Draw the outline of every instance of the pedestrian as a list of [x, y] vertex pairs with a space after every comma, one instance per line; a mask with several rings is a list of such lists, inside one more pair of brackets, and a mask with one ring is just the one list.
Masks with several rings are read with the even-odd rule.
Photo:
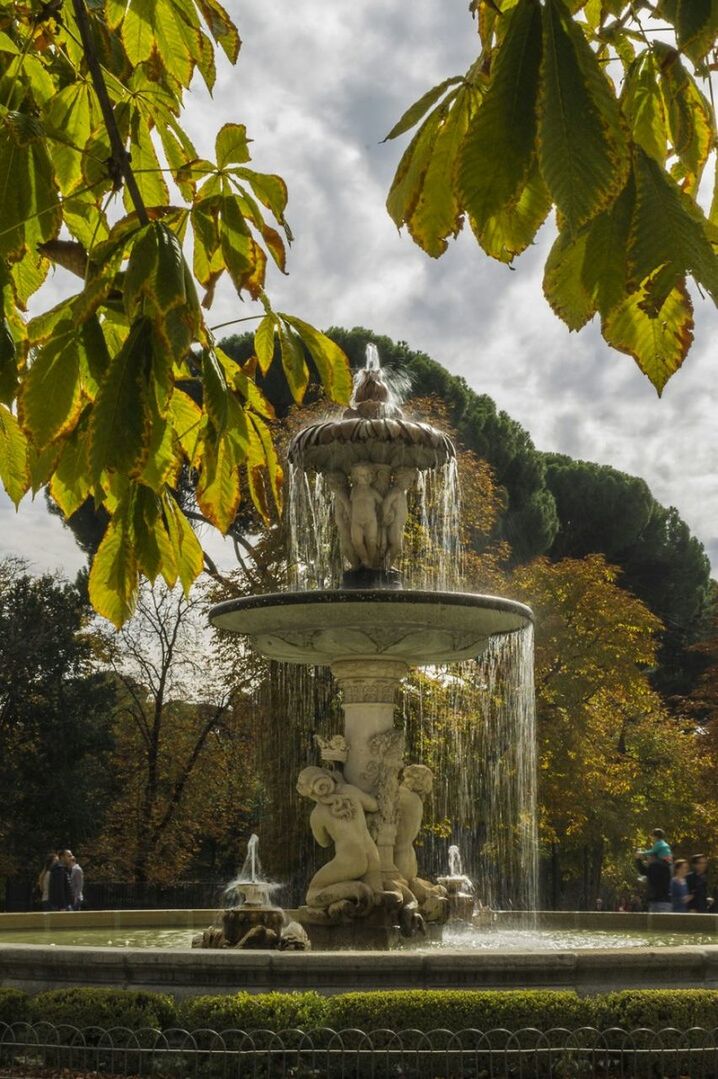
[[703, 854], [697, 854], [691, 857], [691, 868], [686, 879], [689, 893], [691, 897], [688, 904], [689, 912], [705, 913], [709, 910], [708, 882], [706, 873], [707, 869], [707, 857]]
[[653, 856], [659, 859], [664, 860], [670, 864], [672, 861], [672, 851], [665, 839], [665, 832], [659, 828], [655, 828], [650, 834], [653, 844], [649, 849], [641, 851], [637, 851], [636, 854], [639, 858], [649, 858]]
[[648, 913], [670, 913], [672, 909], [671, 890], [671, 869], [669, 863], [663, 859], [651, 856], [646, 867], [646, 873], [648, 892]]
[[82, 908], [83, 899], [84, 873], [75, 856], [71, 856], [70, 881], [71, 904], [74, 911], [78, 911]]
[[50, 871], [49, 887], [48, 891], [49, 911], [65, 911], [71, 909], [70, 876], [70, 865], [69, 860], [72, 856], [72, 852], [68, 850], [61, 850], [58, 855], [57, 860], [53, 865]]
[[686, 913], [688, 909], [688, 904], [691, 898], [686, 880], [689, 870], [689, 862], [685, 859], [678, 859], [674, 866], [674, 874], [671, 884], [671, 891], [672, 911], [675, 913]]
[[58, 855], [53, 852], [47, 856], [44, 865], [38, 876], [36, 883], [36, 894], [39, 900], [42, 911], [46, 912], [50, 909], [49, 894], [51, 870], [58, 860]]

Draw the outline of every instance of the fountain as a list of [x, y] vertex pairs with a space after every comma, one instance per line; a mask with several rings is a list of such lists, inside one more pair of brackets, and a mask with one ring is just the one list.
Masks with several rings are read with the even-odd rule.
[[308, 950], [309, 942], [305, 932], [295, 923], [288, 920], [283, 910], [271, 902], [271, 894], [279, 888], [278, 884], [262, 880], [258, 854], [258, 835], [252, 834], [249, 839], [246, 858], [241, 871], [225, 890], [226, 906], [217, 922], [193, 938], [192, 947], [218, 949], [232, 948], [253, 949]]
[[449, 866], [448, 875], [437, 878], [438, 884], [445, 888], [447, 895], [449, 915], [450, 920], [472, 925], [476, 903], [473, 885], [470, 879], [464, 874], [462, 860], [459, 847], [455, 845], [450, 845], [448, 853], [448, 860]]
[[406, 418], [381, 369], [375, 349], [369, 347], [366, 366], [356, 377], [352, 404], [341, 417], [306, 426], [290, 443], [288, 457], [295, 471], [320, 476], [331, 495], [331, 513], [343, 564], [342, 587], [242, 597], [216, 605], [209, 616], [215, 626], [246, 635], [255, 649], [268, 658], [294, 664], [330, 667], [342, 695], [344, 733], [331, 739], [318, 738], [320, 763], [303, 768], [296, 780], [298, 792], [313, 803], [309, 825], [319, 846], [334, 848], [334, 857], [313, 876], [298, 916], [316, 947], [388, 947], [404, 936], [426, 933], [427, 925], [444, 923], [450, 913], [445, 888], [421, 877], [413, 844], [421, 826], [424, 798], [431, 788], [432, 774], [424, 765], [403, 763], [404, 733], [393, 725], [397, 690], [411, 667], [434, 666], [478, 657], [496, 634], [511, 634], [531, 624], [531, 610], [522, 604], [499, 597], [446, 591], [403, 588], [401, 566], [410, 492], [431, 475], [456, 462], [452, 440], [432, 426]]

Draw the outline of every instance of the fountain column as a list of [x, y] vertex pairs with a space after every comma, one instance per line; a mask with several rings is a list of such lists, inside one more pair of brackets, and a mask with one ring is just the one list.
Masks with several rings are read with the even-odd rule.
[[385, 887], [398, 875], [394, 862], [394, 849], [397, 827], [399, 776], [403, 758], [404, 733], [393, 726], [396, 692], [401, 680], [408, 672], [408, 665], [400, 659], [372, 658], [335, 660], [330, 667], [342, 691], [346, 738], [348, 749], [344, 772], [347, 781], [375, 797], [379, 807], [378, 813], [368, 822], [379, 851]]

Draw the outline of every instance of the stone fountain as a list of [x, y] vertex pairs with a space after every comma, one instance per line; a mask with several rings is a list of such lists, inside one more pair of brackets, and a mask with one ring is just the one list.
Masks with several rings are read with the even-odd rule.
[[255, 650], [274, 661], [330, 667], [343, 697], [344, 734], [330, 739], [318, 738], [320, 763], [303, 768], [296, 780], [299, 792], [314, 803], [309, 823], [318, 845], [334, 848], [334, 856], [313, 878], [298, 916], [316, 947], [384, 947], [446, 920], [450, 911], [445, 888], [420, 877], [414, 846], [422, 822], [423, 800], [431, 790], [432, 774], [424, 765], [404, 763], [404, 735], [393, 723], [397, 689], [411, 667], [441, 664], [477, 657], [493, 635], [517, 632], [532, 621], [530, 608], [501, 597], [462, 593], [403, 589], [399, 569], [409, 511], [409, 495], [422, 473], [439, 470], [456, 457], [452, 441], [438, 429], [405, 417], [370, 345], [366, 366], [356, 377], [352, 403], [342, 416], [306, 427], [289, 443], [289, 461], [296, 469], [320, 474], [331, 494], [333, 516], [344, 565], [342, 588], [251, 596], [218, 604], [209, 614], [215, 626], [247, 635]]

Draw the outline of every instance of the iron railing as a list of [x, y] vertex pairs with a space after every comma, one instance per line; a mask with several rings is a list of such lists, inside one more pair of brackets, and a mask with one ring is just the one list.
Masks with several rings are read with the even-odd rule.
[[718, 1073], [718, 1029], [695, 1028], [688, 1030], [550, 1029], [432, 1031], [288, 1030], [279, 1031], [143, 1030], [84, 1028], [46, 1024], [0, 1024], [0, 1078], [11, 1079], [92, 1073], [98, 1079], [104, 1076], [150, 1076], [154, 1079], [453, 1079], [590, 1079], [625, 1079], [644, 1076], [648, 1079], [714, 1079]]

